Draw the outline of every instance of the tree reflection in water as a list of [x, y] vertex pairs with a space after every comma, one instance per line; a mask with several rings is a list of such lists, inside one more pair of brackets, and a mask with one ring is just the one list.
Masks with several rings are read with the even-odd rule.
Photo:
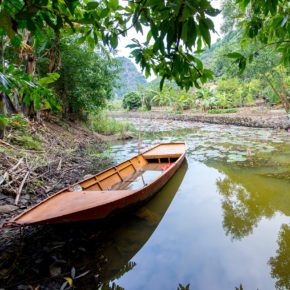
[[271, 274], [272, 278], [277, 279], [276, 285], [276, 289], [290, 289], [290, 225], [282, 224], [278, 239], [278, 250], [276, 251], [277, 255], [276, 257], [271, 257], [268, 263], [271, 267]]
[[219, 190], [219, 193], [223, 196], [222, 207], [224, 211], [223, 216], [223, 227], [227, 235], [231, 235], [232, 239], [236, 239], [239, 240], [248, 235], [252, 233], [254, 228], [258, 223], [263, 216], [271, 217], [274, 213], [272, 209], [265, 204], [258, 201], [259, 196], [252, 194], [245, 189], [242, 185], [237, 182], [233, 182], [230, 178], [226, 177], [226, 178], [217, 180], [217, 186]]

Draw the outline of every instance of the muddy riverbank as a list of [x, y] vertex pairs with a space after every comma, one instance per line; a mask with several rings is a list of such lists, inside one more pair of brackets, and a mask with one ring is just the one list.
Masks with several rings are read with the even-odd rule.
[[[287, 113], [280, 110], [271, 110], [266, 113], [256, 111], [251, 108], [245, 108], [238, 113], [228, 114], [215, 114], [197, 113], [193, 113], [186, 111], [182, 114], [167, 113], [159, 111], [143, 112], [143, 118], [152, 120], [157, 119], [169, 120], [188, 121], [209, 123], [216, 124], [224, 124], [241, 126], [261, 128], [267, 128], [284, 129], [286, 130], [290, 128], [290, 121]], [[111, 112], [110, 115], [116, 117], [139, 118], [141, 112]]]

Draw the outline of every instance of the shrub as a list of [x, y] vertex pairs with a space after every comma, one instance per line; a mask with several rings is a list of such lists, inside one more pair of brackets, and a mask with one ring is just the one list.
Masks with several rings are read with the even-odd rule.
[[178, 114], [182, 114], [182, 111], [161, 111], [165, 113]]
[[106, 135], [111, 135], [113, 134], [125, 132], [130, 130], [131, 132], [132, 127], [133, 127], [131, 123], [118, 121], [110, 117], [104, 112], [100, 112], [95, 115], [89, 117], [87, 123], [87, 127], [88, 125], [89, 129], [95, 132]]
[[137, 108], [141, 107], [142, 103], [141, 97], [138, 92], [136, 92], [132, 91], [132, 92], [127, 93], [123, 96], [123, 100], [122, 104], [123, 108], [131, 110], [135, 109], [139, 109]]
[[191, 109], [191, 112], [194, 113], [201, 112], [201, 109]]
[[207, 110], [207, 113], [213, 114], [217, 114], [230, 113], [234, 113], [238, 112], [238, 110], [234, 108], [230, 109], [224, 109], [226, 110], [218, 109], [213, 109]]

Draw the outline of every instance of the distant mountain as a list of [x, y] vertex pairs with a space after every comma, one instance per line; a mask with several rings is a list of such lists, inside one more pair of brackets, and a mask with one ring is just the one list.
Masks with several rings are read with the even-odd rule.
[[117, 60], [119, 60], [122, 64], [122, 70], [119, 74], [120, 79], [118, 82], [121, 87], [119, 89], [115, 89], [114, 92], [121, 98], [124, 94], [128, 92], [137, 90], [137, 86], [139, 85], [143, 85], [147, 84], [146, 78], [138, 71], [136, 67], [131, 60], [125, 57], [118, 57]]

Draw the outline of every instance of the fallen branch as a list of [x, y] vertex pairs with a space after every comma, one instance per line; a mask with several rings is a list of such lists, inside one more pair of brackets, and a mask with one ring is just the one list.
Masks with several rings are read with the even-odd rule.
[[22, 157], [17, 163], [15, 166], [8, 170], [11, 171], [15, 171], [13, 170], [17, 169], [18, 166], [22, 163], [23, 159]]
[[20, 196], [22, 191], [22, 189], [25, 183], [27, 178], [28, 178], [29, 174], [29, 171], [28, 171], [22, 181], [17, 194], [15, 201], [15, 205], [17, 205], [19, 201]]
[[62, 163], [62, 159], [61, 157], [58, 165], [58, 166], [56, 170], [59, 171], [61, 170]]

